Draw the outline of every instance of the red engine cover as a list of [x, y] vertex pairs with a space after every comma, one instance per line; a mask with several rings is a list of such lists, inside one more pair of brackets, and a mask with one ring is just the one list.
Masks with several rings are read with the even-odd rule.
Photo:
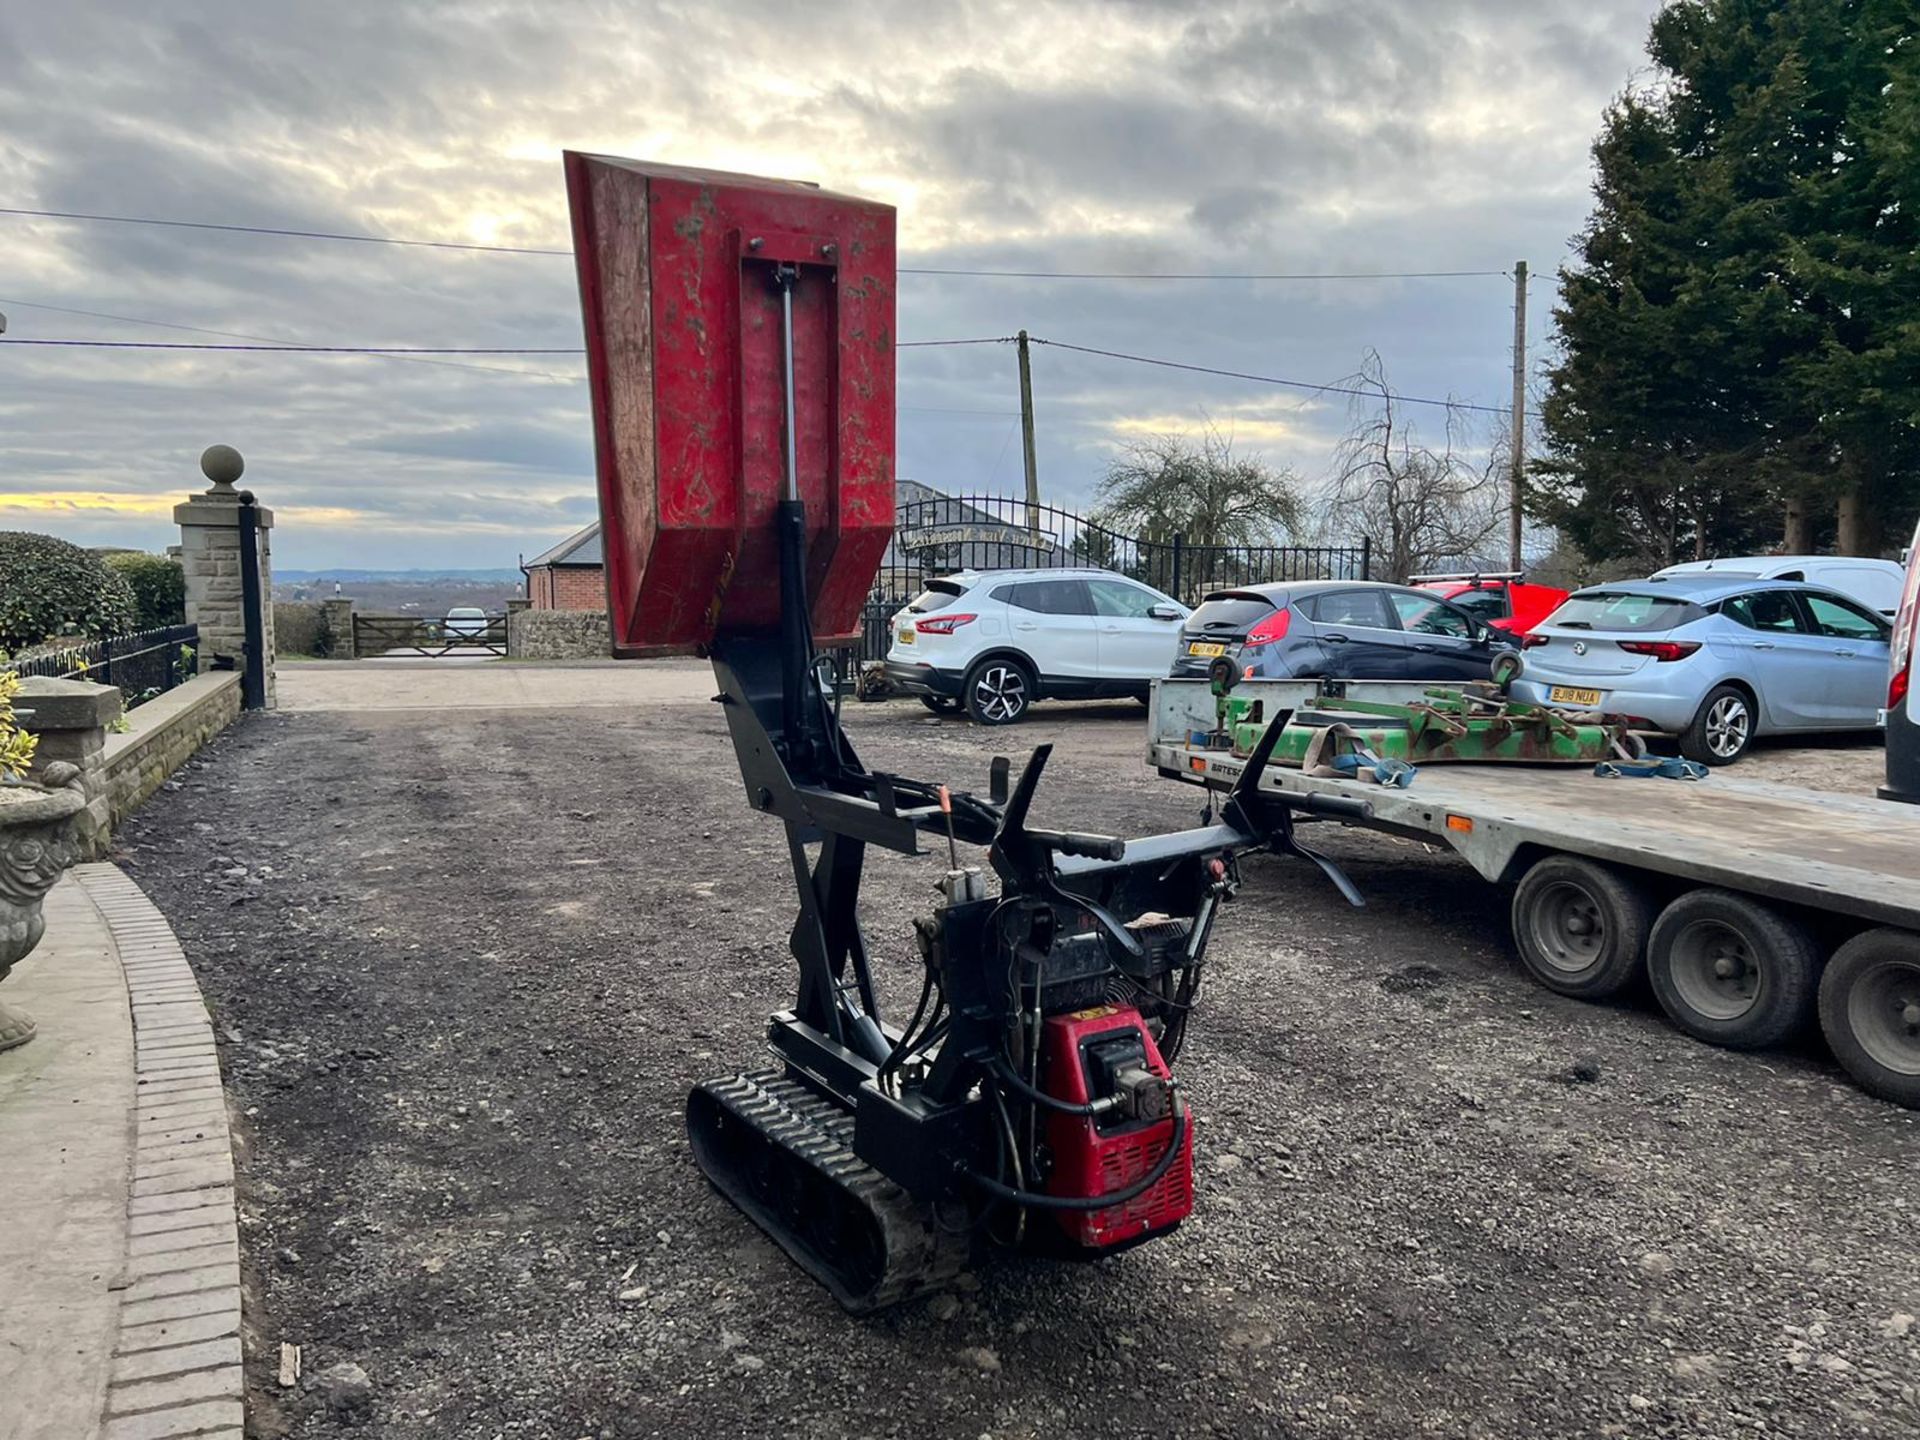
[[[1047, 1136], [1053, 1164], [1044, 1189], [1053, 1195], [1091, 1198], [1116, 1192], [1148, 1173], [1161, 1160], [1173, 1135], [1173, 1121], [1129, 1122], [1102, 1130], [1089, 1118], [1051, 1112], [1047, 1120]], [[1103, 1006], [1045, 1020], [1042, 1043], [1042, 1087], [1054, 1097], [1083, 1105], [1093, 1098], [1083, 1050], [1084, 1043], [1118, 1033], [1137, 1032], [1144, 1043], [1148, 1067], [1163, 1078], [1170, 1074], [1137, 1009]], [[1192, 1124], [1190, 1118], [1182, 1139], [1182, 1152], [1158, 1183], [1133, 1200], [1103, 1210], [1054, 1212], [1072, 1239], [1086, 1247], [1110, 1247], [1174, 1225], [1192, 1211]]]
[[798, 484], [808, 515], [809, 590], [816, 639], [852, 635], [893, 528], [896, 220], [893, 208], [800, 184], [567, 152], [565, 164], [585, 325], [613, 647], [618, 656], [687, 653], [718, 633], [776, 629], [780, 613], [773, 515], [784, 488], [784, 390], [780, 296], [771, 279], [775, 264], [798, 266], [794, 311]]

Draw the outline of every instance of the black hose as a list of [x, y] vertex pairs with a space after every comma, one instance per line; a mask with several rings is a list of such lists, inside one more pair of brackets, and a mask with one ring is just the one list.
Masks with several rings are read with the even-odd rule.
[[1009, 1066], [1004, 1058], [995, 1056], [988, 1064], [994, 1075], [1031, 1102], [1066, 1114], [1087, 1117], [1105, 1114], [1114, 1107], [1068, 1101], [1049, 1095], [1033, 1086]]
[[1187, 1117], [1184, 1106], [1176, 1109], [1173, 1119], [1173, 1131], [1165, 1152], [1146, 1175], [1119, 1191], [1096, 1197], [1051, 1196], [1013, 1188], [957, 1165], [957, 1173], [994, 1196], [1028, 1208], [1070, 1211], [1097, 1211], [1128, 1203], [1145, 1193], [1163, 1179], [1182, 1150], [1187, 1128]]
[[902, 1031], [900, 1040], [884, 1061], [876, 1077], [884, 1088], [886, 1080], [905, 1057], [924, 1016], [934, 988], [935, 973], [932, 967], [928, 966], [919, 1000], [907, 1027]]

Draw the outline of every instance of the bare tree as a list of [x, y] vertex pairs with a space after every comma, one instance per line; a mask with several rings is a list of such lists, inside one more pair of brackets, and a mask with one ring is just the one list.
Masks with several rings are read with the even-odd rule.
[[1414, 426], [1401, 415], [1378, 354], [1369, 351], [1358, 374], [1347, 383], [1369, 394], [1355, 400], [1351, 425], [1335, 456], [1332, 474], [1315, 504], [1319, 530], [1328, 543], [1352, 543], [1347, 537], [1363, 534], [1371, 538], [1374, 576], [1399, 581], [1423, 571], [1481, 568], [1493, 560], [1505, 527], [1502, 445], [1491, 445], [1477, 458], [1467, 453], [1460, 414], [1449, 408], [1439, 449], [1423, 442]]
[[1162, 543], [1178, 532], [1191, 547], [1271, 544], [1300, 525], [1303, 511], [1295, 476], [1288, 470], [1274, 470], [1259, 458], [1235, 455], [1231, 440], [1210, 424], [1198, 440], [1172, 433], [1130, 443], [1114, 458], [1099, 488], [1095, 519], [1110, 528]]

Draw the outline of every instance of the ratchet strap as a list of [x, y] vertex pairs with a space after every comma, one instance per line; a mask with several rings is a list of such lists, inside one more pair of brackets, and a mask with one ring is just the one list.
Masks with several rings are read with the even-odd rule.
[[[1314, 777], [1350, 779], [1373, 783], [1389, 788], [1409, 788], [1418, 769], [1403, 759], [1375, 755], [1346, 723], [1337, 722], [1316, 729], [1302, 759], [1302, 773]], [[1336, 752], [1329, 758], [1325, 753], [1330, 747]], [[1341, 741], [1348, 742], [1349, 748], [1341, 750]]]
[[1595, 766], [1594, 774], [1600, 778], [1662, 778], [1686, 781], [1701, 781], [1710, 774], [1708, 767], [1701, 763], [1677, 757], [1662, 757], [1648, 756], [1637, 760], [1616, 759], [1601, 762]]

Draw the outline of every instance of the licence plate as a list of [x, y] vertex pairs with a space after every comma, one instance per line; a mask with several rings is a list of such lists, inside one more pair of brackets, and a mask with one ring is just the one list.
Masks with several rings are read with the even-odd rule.
[[898, 642], [904, 645], [910, 645], [916, 643], [916, 633], [911, 627], [899, 629], [897, 633]]
[[1193, 656], [1216, 657], [1224, 655], [1226, 647], [1221, 643], [1193, 642], [1188, 645], [1188, 653]]
[[1589, 707], [1599, 706], [1605, 693], [1599, 690], [1558, 686], [1551, 686], [1549, 692], [1550, 703], [1563, 704], [1574, 704]]

